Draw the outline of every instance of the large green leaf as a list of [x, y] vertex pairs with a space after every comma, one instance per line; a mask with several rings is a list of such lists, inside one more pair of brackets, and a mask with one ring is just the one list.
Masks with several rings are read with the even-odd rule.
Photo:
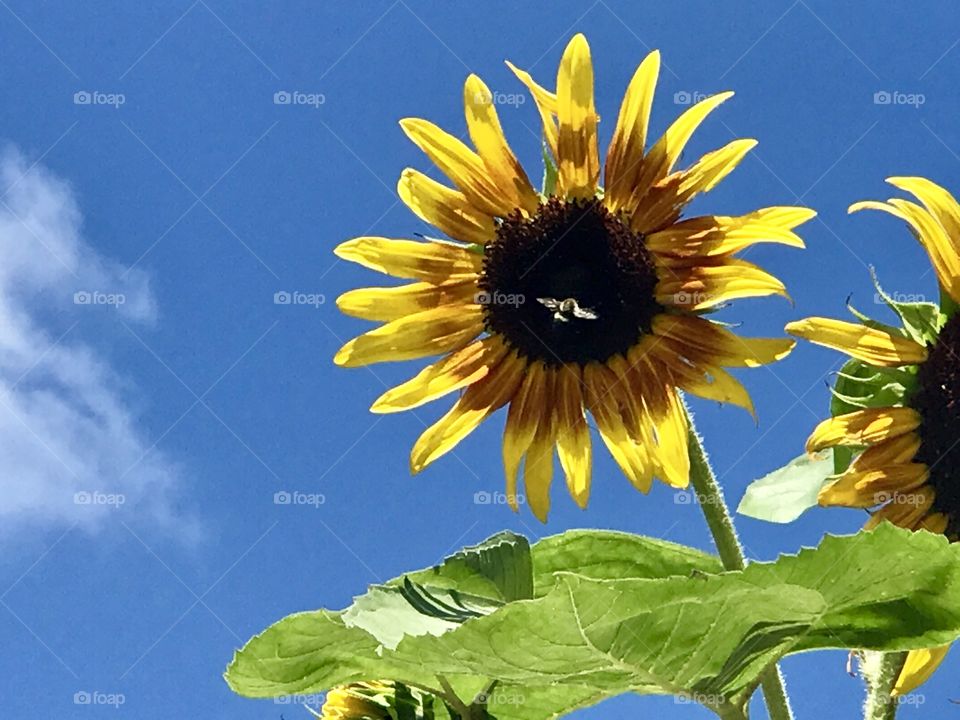
[[833, 451], [827, 450], [812, 455], [804, 454], [794, 459], [784, 466], [751, 483], [748, 487], [737, 509], [740, 514], [757, 519], [780, 523], [790, 523], [806, 510], [817, 505], [818, 493], [827, 478], [833, 474], [834, 468]]
[[[623, 692], [688, 694], [702, 699], [720, 713], [741, 706], [757, 684], [761, 673], [786, 654], [823, 648], [856, 648], [890, 651], [940, 645], [960, 636], [960, 546], [951, 546], [943, 536], [910, 532], [885, 525], [871, 532], [825, 539], [819, 547], [769, 563], [756, 563], [739, 572], [709, 574], [712, 563], [690, 550], [686, 564], [675, 546], [642, 539], [638, 543], [609, 533], [582, 532], [553, 538], [534, 550], [538, 598], [507, 603], [489, 614], [468, 620], [441, 634], [406, 635], [392, 651], [359, 627], [347, 627], [337, 614], [320, 611], [289, 616], [250, 641], [235, 657], [225, 676], [234, 691], [254, 698], [317, 691], [359, 679], [392, 679], [415, 685], [435, 687], [441, 675], [458, 688], [498, 680], [489, 705], [492, 715], [513, 720], [542, 720]], [[640, 548], [667, 558], [631, 564], [629, 557], [619, 557], [619, 570], [603, 571], [589, 552], [606, 546], [610, 562], [617, 566], [616, 546], [626, 553]], [[660, 566], [670, 577], [649, 578], [644, 573]]]
[[560, 573], [570, 573], [591, 579], [648, 579], [682, 575], [688, 576], [695, 572], [708, 573], [720, 573], [723, 568], [719, 558], [696, 549], [666, 541], [622, 532], [591, 530], [573, 530], [542, 539], [533, 548], [534, 587], [537, 598], [543, 596], [555, 586]]

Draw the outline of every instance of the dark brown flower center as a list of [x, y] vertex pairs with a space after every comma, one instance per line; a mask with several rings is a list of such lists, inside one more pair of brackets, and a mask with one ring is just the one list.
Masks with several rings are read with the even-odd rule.
[[657, 279], [653, 259], [642, 238], [595, 200], [562, 201], [554, 198], [543, 204], [534, 218], [523, 218], [518, 212], [504, 219], [497, 229], [497, 238], [486, 247], [480, 288], [488, 331], [499, 334], [524, 356], [550, 364], [602, 362], [631, 348], [650, 328], [653, 317], [664, 310], [653, 298]]
[[915, 461], [925, 463], [930, 469], [930, 483], [935, 491], [934, 509], [948, 515], [950, 522], [947, 534], [954, 535], [960, 531], [960, 314], [956, 314], [946, 323], [937, 341], [930, 349], [928, 358], [920, 367], [918, 375], [918, 387], [909, 404], [921, 414], [922, 422], [919, 430], [922, 441]]

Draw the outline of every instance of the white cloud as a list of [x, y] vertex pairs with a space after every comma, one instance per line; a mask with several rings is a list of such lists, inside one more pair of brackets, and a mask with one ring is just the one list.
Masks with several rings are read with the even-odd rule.
[[81, 237], [82, 218], [70, 187], [41, 166], [30, 167], [14, 149], [0, 155], [0, 474], [0, 522], [6, 531], [27, 525], [54, 526], [76, 524], [93, 531], [115, 519], [145, 519], [182, 535], [193, 531], [193, 523], [172, 509], [179, 469], [144, 436], [128, 398], [136, 393], [111, 365], [107, 356], [87, 338], [106, 340], [110, 333], [125, 333], [118, 319], [132, 327], [155, 321], [155, 306], [145, 273], [127, 269], [99, 255]]

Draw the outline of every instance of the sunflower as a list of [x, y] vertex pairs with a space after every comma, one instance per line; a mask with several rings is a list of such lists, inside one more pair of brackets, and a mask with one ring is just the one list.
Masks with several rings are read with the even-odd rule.
[[680, 220], [681, 209], [699, 193], [710, 190], [737, 166], [756, 141], [738, 140], [707, 154], [684, 171], [673, 168], [699, 123], [733, 93], [717, 94], [689, 107], [647, 151], [644, 146], [660, 61], [657, 51], [644, 58], [627, 88], [607, 155], [601, 188], [592, 62], [586, 38], [577, 34], [564, 50], [553, 93], [535, 82], [529, 73], [507, 64], [532, 95], [542, 120], [546, 171], [543, 192], [535, 190], [503, 135], [491, 90], [475, 75], [468, 76], [463, 92], [467, 130], [475, 150], [425, 119], [403, 119], [401, 129], [453, 183], [450, 188], [411, 168], [401, 173], [398, 195], [414, 213], [449, 237], [421, 241], [360, 236], [336, 247], [338, 257], [411, 282], [397, 287], [356, 289], [339, 297], [337, 306], [346, 314], [385, 324], [346, 343], [334, 357], [338, 365], [351, 366], [443, 355], [413, 378], [383, 394], [370, 408], [377, 414], [410, 410], [454, 391], [463, 391], [450, 411], [421, 435], [410, 454], [413, 474], [451, 450], [497, 409], [509, 404], [503, 443], [507, 498], [516, 511], [519, 470], [523, 464], [524, 498], [541, 522], [547, 518], [555, 448], [571, 495], [582, 508], [587, 504], [591, 482], [591, 437], [586, 413], [592, 414], [601, 438], [631, 483], [646, 493], [655, 476], [674, 488], [688, 485], [688, 418], [677, 389], [754, 411], [747, 391], [723, 367], [757, 366], [781, 359], [794, 347], [791, 339], [742, 338], [703, 315], [732, 299], [786, 293], [780, 280], [734, 254], [752, 245], [767, 242], [804, 247], [793, 229], [816, 214], [802, 207], [769, 207], [739, 216], [710, 215]]
[[328, 691], [320, 714], [308, 708], [314, 715], [322, 720], [394, 720], [399, 717], [409, 720], [420, 720], [434, 717], [433, 708], [434, 696], [418, 689], [393, 681], [366, 681], [352, 683], [335, 687]]
[[390, 720], [391, 716], [389, 703], [383, 697], [393, 693], [392, 683], [372, 682], [360, 682], [336, 687], [330, 690], [327, 694], [320, 714], [313, 713], [323, 720]]
[[[839, 378], [850, 388], [860, 387], [858, 408], [837, 414], [817, 426], [806, 443], [810, 453], [827, 448], [853, 448], [853, 462], [819, 492], [819, 505], [874, 509], [866, 525], [870, 528], [885, 520], [905, 528], [942, 533], [955, 542], [960, 532], [960, 314], [955, 313], [960, 296], [960, 205], [947, 190], [921, 177], [889, 177], [888, 183], [915, 196], [922, 205], [901, 198], [857, 203], [849, 210], [878, 209], [906, 221], [930, 257], [943, 292], [940, 306], [930, 303], [902, 303], [885, 296], [901, 317], [903, 328], [894, 328], [863, 318], [865, 324], [815, 317], [788, 324], [786, 330], [793, 335], [846, 353], [853, 358]], [[927, 680], [946, 655], [948, 647], [911, 651], [893, 689], [896, 695], [908, 693]], [[839, 395], [844, 401], [852, 399], [845, 393]]]

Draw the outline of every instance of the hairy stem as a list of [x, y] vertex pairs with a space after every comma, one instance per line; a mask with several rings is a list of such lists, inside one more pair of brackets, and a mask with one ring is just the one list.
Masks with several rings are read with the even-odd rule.
[[862, 672], [867, 683], [867, 696], [864, 707], [864, 720], [894, 720], [898, 706], [897, 699], [891, 696], [891, 692], [906, 658], [906, 653], [889, 653], [867, 652], [864, 657], [862, 665]]
[[[725, 569], [730, 570], [742, 570], [746, 564], [746, 559], [735, 529], [732, 517], [725, 501], [722, 490], [711, 467], [701, 439], [696, 431], [692, 416], [687, 409], [689, 429], [690, 480]], [[770, 720], [794, 720], [782, 675], [776, 665], [764, 672], [760, 680]]]

